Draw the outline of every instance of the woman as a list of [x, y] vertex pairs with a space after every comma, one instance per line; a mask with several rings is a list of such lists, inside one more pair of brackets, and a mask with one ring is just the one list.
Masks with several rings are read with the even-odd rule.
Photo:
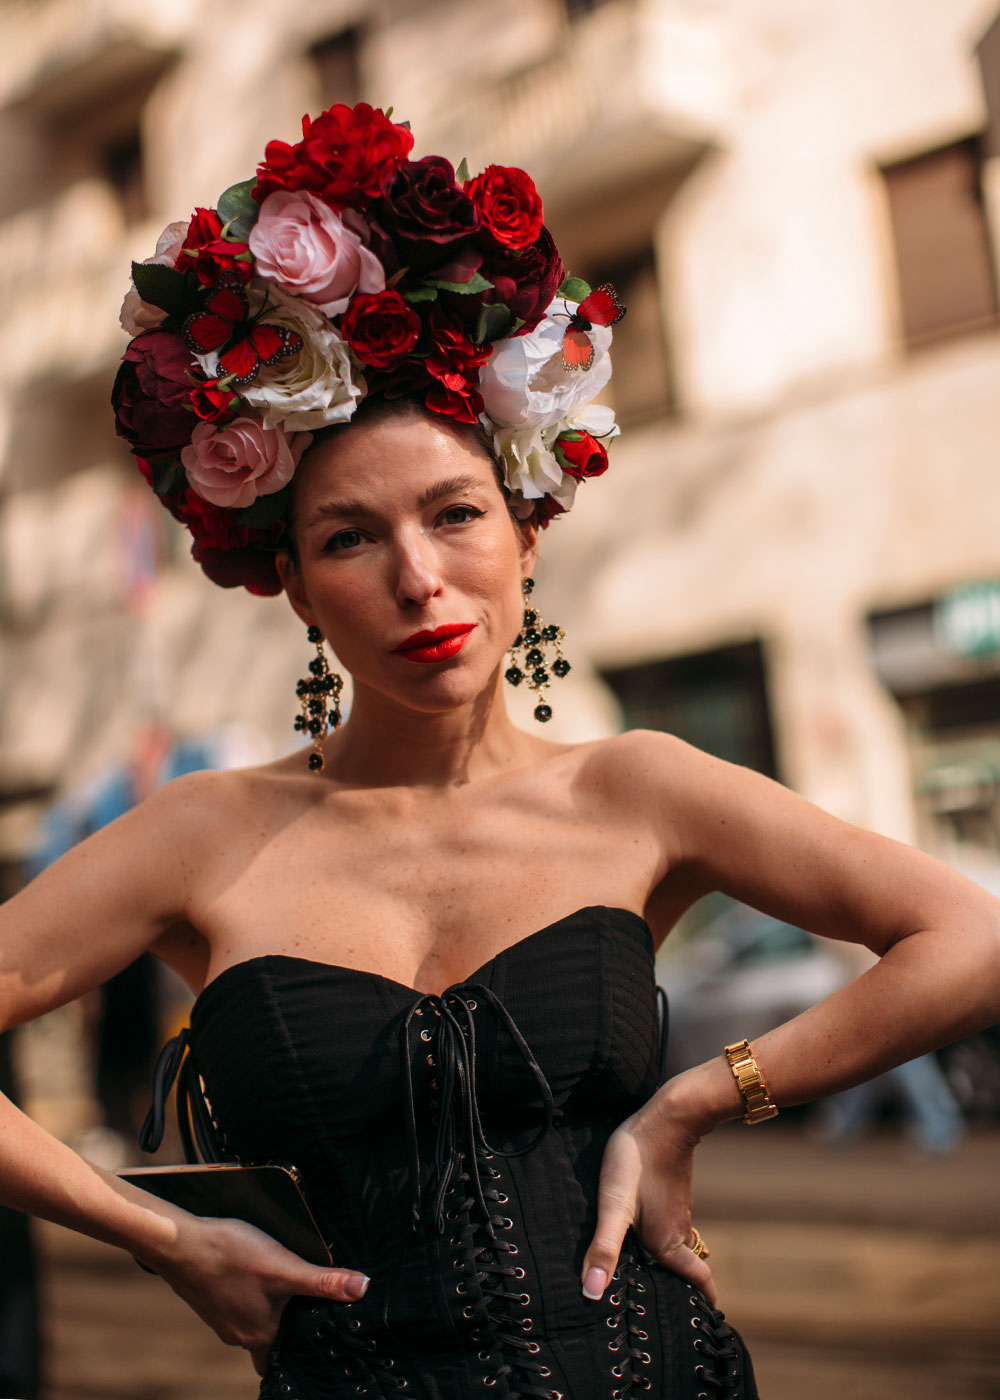
[[[653, 732], [570, 746], [516, 730], [503, 707], [503, 676], [545, 689], [561, 634], [527, 604], [540, 524], [569, 506], [579, 479], [600, 469], [608, 417], [579, 405], [604, 365], [615, 303], [566, 284], [526, 176], [494, 167], [470, 182], [440, 161], [408, 162], [407, 132], [368, 108], [331, 108], [294, 148], [272, 143], [251, 196], [231, 193], [160, 247], [161, 269], [138, 275], [128, 318], [138, 330], [116, 390], [119, 421], [157, 493], [195, 532], [195, 554], [212, 578], [271, 592], [280, 586], [320, 649], [300, 693], [312, 748], [256, 769], [180, 778], [63, 858], [2, 911], [2, 1024], [18, 1024], [92, 987], [150, 948], [196, 990], [189, 1039], [223, 1156], [295, 1161], [337, 1252], [337, 1268], [316, 1268], [241, 1222], [196, 1218], [96, 1169], [3, 1103], [0, 1200], [120, 1245], [154, 1269], [227, 1341], [249, 1349], [267, 1397], [506, 1395], [578, 1400], [756, 1395], [749, 1358], [719, 1312], [705, 1249], [691, 1222], [692, 1151], [717, 1123], [821, 1097], [998, 1018], [1000, 918], [990, 897], [917, 852], [839, 823], [776, 785]], [[827, 936], [864, 942], [882, 957], [859, 981], [772, 1033], [657, 1086], [660, 1060], [652, 953], [683, 910], [717, 888]], [[350, 718], [332, 733], [340, 713], [322, 639], [354, 680]]]

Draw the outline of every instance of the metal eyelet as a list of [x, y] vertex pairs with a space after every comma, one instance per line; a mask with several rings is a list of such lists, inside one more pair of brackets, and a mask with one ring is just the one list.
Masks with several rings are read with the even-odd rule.
[[535, 1355], [539, 1353], [540, 1349], [540, 1345], [536, 1342], [528, 1342], [526, 1349], [530, 1355]]
[[507, 1242], [507, 1252], [509, 1256], [516, 1256], [519, 1252], [519, 1247], [512, 1243]]
[[472, 1318], [474, 1314], [471, 1305], [465, 1305], [462, 1310], [462, 1317], [468, 1320]]
[[358, 1317], [353, 1317], [347, 1320], [347, 1325], [350, 1331], [357, 1331], [362, 1326], [361, 1321]]
[[632, 1304], [632, 1309], [638, 1316], [646, 1316], [646, 1309], [644, 1305], [638, 1304]]
[[420, 1031], [420, 1039], [428, 1043], [432, 1038], [432, 1032], [426, 1028], [425, 1028]]
[[478, 1361], [485, 1363], [491, 1359], [491, 1352], [483, 1350], [478, 1353]]
[[495, 1376], [483, 1376], [483, 1385], [487, 1387], [492, 1387], [497, 1384], [497, 1380]]
[[545, 1378], [549, 1377], [552, 1374], [551, 1369], [546, 1366], [539, 1366], [537, 1373], [540, 1377]]
[[432, 1055], [428, 1054], [426, 1058], [426, 1062], [429, 1066], [434, 1067], [435, 1063], [434, 1057]]
[[619, 1307], [621, 1303], [621, 1296], [618, 1294], [611, 1294], [608, 1298], [609, 1304], [614, 1307]]
[[641, 1329], [638, 1329], [634, 1332], [637, 1338], [642, 1341], [648, 1341], [649, 1337], [649, 1333]]
[[497, 1204], [505, 1204], [509, 1202], [509, 1197], [506, 1193], [498, 1192], [496, 1196], [496, 1200]]
[[514, 1295], [515, 1299], [519, 1301], [522, 1306], [528, 1306], [531, 1301], [530, 1295], [526, 1292], [524, 1292], [518, 1295]]
[[609, 1316], [605, 1318], [606, 1325], [610, 1328], [615, 1328], [618, 1324], [618, 1318], [615, 1316]]
[[467, 1003], [468, 1008], [473, 1011], [477, 1009], [477, 1002], [473, 999], [469, 999]]
[[508, 1217], [500, 1217], [496, 1223], [502, 1228], [506, 1229], [510, 1229], [514, 1226], [512, 1220]]
[[695, 1316], [690, 1319], [690, 1324], [693, 1328], [697, 1328], [701, 1326], [703, 1320], [700, 1316]]
[[514, 1277], [519, 1280], [523, 1280], [526, 1276], [524, 1268], [520, 1266], [516, 1266], [514, 1272]]
[[643, 1364], [647, 1365], [651, 1363], [651, 1358], [648, 1352], [643, 1351], [640, 1355], [640, 1360]]
[[460, 1296], [466, 1296], [468, 1291], [465, 1281], [460, 1281], [455, 1287], [455, 1293]]

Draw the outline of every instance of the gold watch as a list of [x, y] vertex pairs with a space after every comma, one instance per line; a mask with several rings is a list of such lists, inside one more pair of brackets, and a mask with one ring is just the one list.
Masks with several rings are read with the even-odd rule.
[[771, 1100], [759, 1066], [750, 1049], [749, 1042], [745, 1039], [737, 1043], [726, 1046], [724, 1052], [732, 1071], [744, 1103], [745, 1111], [742, 1119], [746, 1124], [752, 1125], [777, 1116], [778, 1108]]

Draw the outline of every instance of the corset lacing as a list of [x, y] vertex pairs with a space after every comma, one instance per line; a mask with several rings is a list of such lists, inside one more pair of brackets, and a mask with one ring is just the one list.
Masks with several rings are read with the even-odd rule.
[[[465, 1274], [455, 1282], [456, 1297], [463, 1298], [462, 1316], [473, 1324], [469, 1338], [480, 1345], [479, 1357], [489, 1368], [483, 1375], [484, 1387], [498, 1386], [512, 1400], [522, 1396], [540, 1400], [563, 1400], [561, 1393], [537, 1384], [551, 1372], [535, 1360], [540, 1346], [525, 1336], [532, 1330], [529, 1295], [520, 1286], [525, 1270], [513, 1261], [518, 1248], [507, 1236], [513, 1222], [501, 1209], [509, 1197], [496, 1186], [502, 1175], [491, 1163], [493, 1158], [522, 1156], [535, 1148], [552, 1125], [555, 1113], [552, 1091], [528, 1044], [502, 1001], [483, 984], [469, 983], [440, 995], [427, 994], [411, 1006], [400, 1031], [401, 1068], [404, 1086], [411, 1192], [411, 1225], [418, 1229], [429, 1197], [430, 1227], [439, 1235], [452, 1226], [451, 1246], [460, 1252], [453, 1264]], [[492, 1146], [485, 1138], [477, 1101], [475, 1024], [473, 1014], [480, 1002], [491, 1010], [535, 1080], [542, 1105], [542, 1122], [533, 1137], [520, 1148], [506, 1149]], [[414, 1049], [425, 1048], [425, 1060], [433, 1075], [429, 1084], [438, 1110], [430, 1178], [423, 1184], [413, 1074]], [[389, 1284], [385, 1297], [382, 1321], [388, 1326]]]
[[613, 1288], [609, 1296], [609, 1304], [616, 1310], [605, 1320], [614, 1333], [607, 1348], [617, 1357], [611, 1369], [613, 1378], [619, 1383], [612, 1392], [612, 1400], [629, 1400], [634, 1391], [647, 1391], [652, 1387], [648, 1377], [636, 1371], [636, 1367], [648, 1367], [652, 1358], [643, 1344], [650, 1339], [643, 1322], [646, 1315], [646, 1306], [635, 1297], [646, 1292], [646, 1285], [637, 1275], [637, 1262], [630, 1243], [626, 1239], [618, 1267], [612, 1276]]
[[742, 1355], [735, 1336], [721, 1312], [710, 1306], [702, 1294], [689, 1284], [689, 1303], [693, 1311], [690, 1321], [694, 1333], [693, 1348], [698, 1357], [693, 1368], [698, 1385], [697, 1400], [738, 1400], [743, 1394], [743, 1374]]

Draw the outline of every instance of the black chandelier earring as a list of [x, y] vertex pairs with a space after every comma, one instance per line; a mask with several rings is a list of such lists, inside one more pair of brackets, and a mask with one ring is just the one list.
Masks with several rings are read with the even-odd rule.
[[[545, 690], [550, 683], [551, 674], [562, 679], [570, 670], [570, 663], [562, 656], [561, 645], [565, 638], [564, 630], [556, 625], [544, 623], [535, 608], [528, 605], [524, 610], [521, 630], [511, 646], [511, 664], [505, 673], [505, 679], [515, 687], [526, 681], [529, 688], [537, 693]], [[534, 710], [534, 718], [540, 722], [546, 722], [552, 718], [552, 708], [540, 696]], [[527, 605], [534, 588], [534, 580], [529, 577], [522, 580], [522, 591]], [[555, 657], [550, 663], [542, 647], [555, 646]], [[517, 653], [523, 648], [525, 652], [522, 670]]]
[[323, 744], [331, 725], [335, 730], [341, 723], [340, 698], [343, 680], [339, 674], [330, 670], [323, 647], [323, 637], [318, 627], [310, 626], [307, 631], [307, 639], [317, 647], [317, 657], [309, 663], [310, 677], [297, 681], [296, 692], [303, 712], [293, 720], [295, 732], [310, 734], [315, 749], [309, 756], [308, 764], [310, 771], [321, 772], [325, 763]]

